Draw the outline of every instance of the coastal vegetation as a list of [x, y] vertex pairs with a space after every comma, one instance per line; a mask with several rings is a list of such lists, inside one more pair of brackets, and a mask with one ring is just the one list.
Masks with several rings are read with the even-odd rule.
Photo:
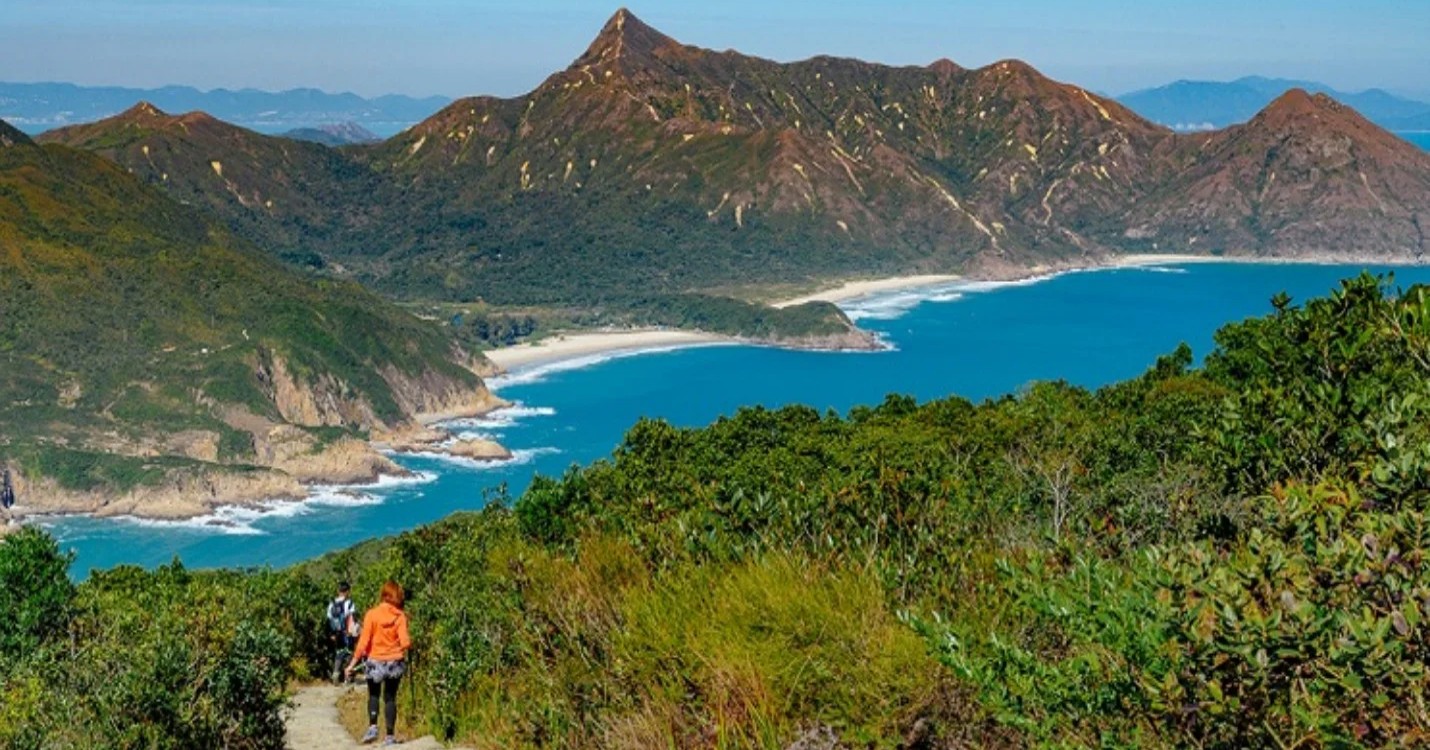
[[1269, 315], [1224, 327], [1200, 368], [1184, 346], [1157, 360], [1142, 376], [1092, 391], [1052, 381], [978, 404], [954, 397], [925, 403], [895, 395], [841, 415], [800, 407], [743, 409], [704, 428], [682, 429], [654, 419], [636, 423], [609, 459], [536, 480], [522, 496], [284, 570], [188, 571], [176, 563], [149, 572], [123, 566], [70, 586], [62, 553], [41, 532], [25, 530], [0, 547], [0, 570], [23, 570], [29, 586], [8, 593], [13, 632], [0, 632], [0, 698], [8, 708], [0, 743], [16, 747], [275, 747], [284, 685], [323, 674], [323, 605], [334, 581], [349, 577], [363, 602], [390, 576], [407, 587], [416, 644], [403, 710], [421, 729], [476, 747], [853, 747], [1382, 747], [1424, 744], [1430, 725], [1424, 706], [1430, 606], [1430, 289], [1397, 292], [1366, 275], [1303, 305], [1278, 296]]
[[434, 307], [450, 316], [449, 322], [457, 339], [474, 347], [492, 348], [511, 345], [558, 331], [587, 328], [669, 328], [693, 330], [772, 343], [793, 344], [856, 335], [852, 322], [836, 305], [826, 302], [814, 302], [779, 308], [728, 297], [693, 294], [631, 296], [598, 308], [548, 308], [505, 310], [488, 306], [438, 305]]
[[[259, 449], [272, 427], [293, 423], [313, 450], [333, 441], [333, 429], [350, 436], [412, 418], [412, 399], [398, 387], [408, 380], [484, 393], [465, 352], [449, 331], [420, 320], [349, 281], [316, 278], [295, 272], [99, 156], [61, 146], [40, 146], [18, 137], [0, 148], [0, 426], [0, 463], [33, 482], [52, 482], [62, 490], [97, 493], [109, 497], [186, 472], [220, 471], [240, 477], [267, 461]], [[304, 415], [276, 395], [290, 384], [293, 391], [330, 389], [333, 403], [354, 405], [341, 420], [326, 414]]]

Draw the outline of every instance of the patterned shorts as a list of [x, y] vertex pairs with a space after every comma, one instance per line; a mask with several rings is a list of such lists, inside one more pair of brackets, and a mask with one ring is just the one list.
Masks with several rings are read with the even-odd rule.
[[405, 660], [387, 661], [381, 661], [369, 659], [366, 663], [365, 677], [369, 682], [383, 682], [389, 679], [395, 679], [401, 677], [405, 672]]

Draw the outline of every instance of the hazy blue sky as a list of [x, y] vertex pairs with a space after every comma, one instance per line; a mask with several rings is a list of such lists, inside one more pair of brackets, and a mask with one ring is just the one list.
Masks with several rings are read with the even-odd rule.
[[[923, 64], [944, 56], [971, 67], [1010, 57], [1023, 58], [1052, 76], [1112, 94], [1182, 78], [1228, 79], [1249, 73], [1315, 79], [1347, 90], [1378, 86], [1430, 95], [1430, 0], [905, 0], [730, 0], [698, 3], [669, 0], [632, 0], [631, 10], [650, 24], [687, 43], [787, 60], [829, 53], [895, 64]], [[459, 94], [520, 94], [579, 55], [617, 5], [589, 0], [528, 0], [518, 3], [475, 0], [0, 0], [0, 80], [153, 86], [172, 83], [209, 87], [289, 88], [303, 85], [358, 93]]]

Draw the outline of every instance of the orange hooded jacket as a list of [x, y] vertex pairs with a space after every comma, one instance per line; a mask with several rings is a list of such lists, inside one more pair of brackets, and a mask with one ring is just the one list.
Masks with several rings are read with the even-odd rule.
[[377, 661], [397, 661], [405, 658], [405, 654], [411, 645], [407, 616], [404, 611], [385, 601], [367, 611], [364, 617], [360, 638], [354, 653], [354, 660], [359, 660], [365, 657]]

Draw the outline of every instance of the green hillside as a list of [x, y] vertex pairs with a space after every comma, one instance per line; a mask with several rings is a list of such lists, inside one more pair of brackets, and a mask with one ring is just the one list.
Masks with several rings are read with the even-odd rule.
[[[351, 283], [302, 277], [102, 158], [74, 149], [19, 142], [0, 148], [0, 426], [0, 464], [14, 464], [35, 481], [45, 476], [73, 489], [109, 488], [116, 491], [164, 477], [170, 468], [197, 463], [260, 464], [254, 443], [266, 438], [251, 425], [295, 423], [312, 431], [315, 446], [338, 434], [406, 423], [413, 416], [413, 398], [401, 391], [404, 381], [428, 379], [433, 388], [485, 392], [448, 334], [401, 311]], [[346, 409], [344, 419], [323, 412], [306, 418], [274, 400], [288, 374], [295, 392], [325, 392]], [[188, 450], [173, 444], [183, 436], [204, 447]]]
[[363, 604], [389, 576], [407, 586], [416, 644], [402, 710], [417, 728], [476, 747], [648, 748], [951, 747], [1411, 747], [1430, 741], [1420, 698], [1430, 684], [1430, 556], [1430, 434], [1430, 292], [1420, 287], [1392, 297], [1368, 277], [1298, 308], [1279, 298], [1270, 316], [1224, 327], [1202, 369], [1193, 369], [1186, 347], [1161, 358], [1141, 377], [1093, 391], [1051, 382], [980, 404], [954, 398], [922, 404], [897, 396], [841, 416], [804, 408], [746, 409], [699, 430], [641, 421], [608, 460], [536, 482], [512, 507], [461, 516], [282, 571], [192, 573], [176, 565], [100, 572], [73, 589], [54, 543], [30, 531], [0, 546], [0, 570], [29, 570], [30, 589], [8, 589], [0, 641], [0, 691], [10, 717], [0, 728], [7, 746], [280, 747], [278, 712], [287, 680], [322, 674], [322, 607], [335, 579], [350, 577]]

